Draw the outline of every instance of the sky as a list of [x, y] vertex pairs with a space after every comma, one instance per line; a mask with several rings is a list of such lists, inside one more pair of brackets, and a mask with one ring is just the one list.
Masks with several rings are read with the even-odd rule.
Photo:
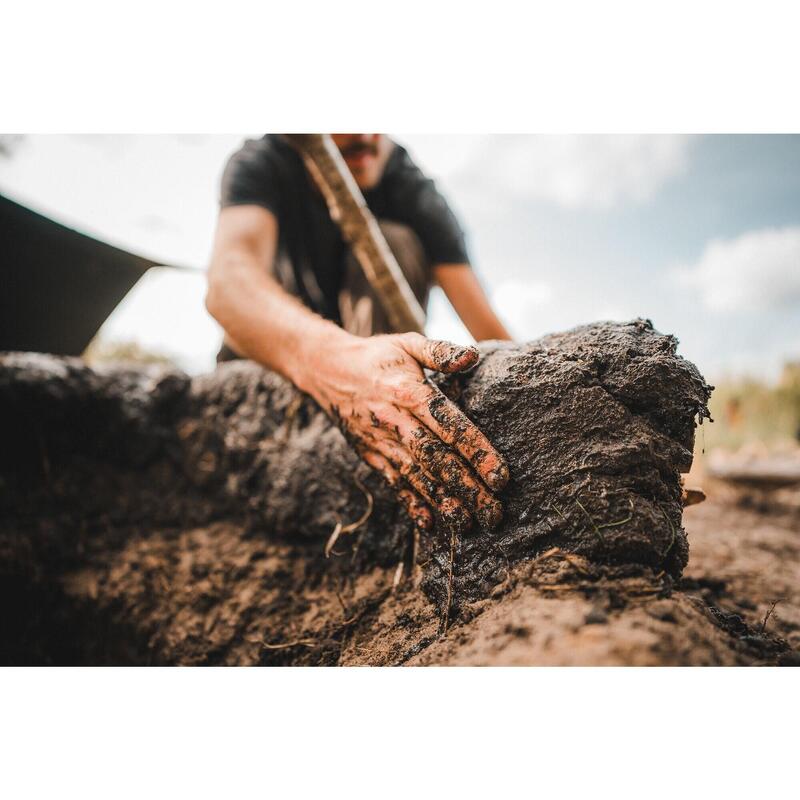
[[[659, 330], [679, 336], [681, 353], [695, 362], [709, 379], [745, 374], [775, 379], [784, 360], [800, 359], [800, 136], [669, 136], [396, 135], [423, 170], [436, 180], [466, 230], [473, 265], [501, 317], [520, 341], [599, 319], [650, 318]], [[0, 192], [79, 230], [165, 264], [195, 268], [197, 272], [154, 268], [141, 279], [103, 326], [100, 334], [105, 340], [134, 341], [172, 357], [184, 368], [195, 373], [211, 368], [222, 333], [203, 307], [204, 279], [217, 210], [219, 180], [226, 160], [246, 136], [236, 135], [35, 135], [16, 141], [10, 157], [0, 157]], [[440, 291], [432, 293], [427, 334], [465, 342], [472, 341]]]

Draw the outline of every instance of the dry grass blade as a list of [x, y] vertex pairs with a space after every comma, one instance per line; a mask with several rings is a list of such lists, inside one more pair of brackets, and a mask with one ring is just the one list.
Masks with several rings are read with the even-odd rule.
[[264, 649], [273, 650], [278, 650], [287, 649], [298, 646], [313, 647], [317, 644], [314, 640], [308, 639], [300, 639], [283, 643], [272, 644], [262, 641], [259, 642]]
[[591, 576], [592, 572], [588, 569], [589, 563], [585, 558], [567, 552], [557, 547], [553, 547], [535, 557], [531, 562], [531, 567], [529, 571], [529, 579], [532, 578], [536, 570], [536, 566], [543, 561], [554, 558], [565, 561], [571, 565], [576, 571], [585, 576]]
[[354, 480], [359, 489], [363, 492], [367, 500], [367, 508], [360, 518], [355, 522], [347, 525], [342, 528], [342, 533], [351, 533], [358, 529], [368, 520], [372, 513], [374, 505], [373, 497], [363, 484], [358, 479], [354, 477]]
[[339, 520], [327, 541], [324, 549], [325, 557], [329, 558], [338, 539], [343, 534], [349, 534], [359, 529], [370, 517], [373, 511], [374, 505], [374, 500], [372, 495], [360, 481], [354, 477], [355, 483], [364, 494], [367, 501], [367, 505], [366, 509], [360, 518], [354, 522], [343, 526]]
[[779, 598], [771, 603], [770, 607], [766, 613], [761, 625], [759, 632], [762, 636], [765, 632], [767, 623], [775, 608], [779, 603], [783, 601], [783, 598]]
[[334, 547], [343, 529], [341, 521], [338, 521], [332, 533], [326, 543], [324, 550], [325, 557], [329, 558]]
[[627, 523], [631, 521], [633, 517], [633, 500], [629, 499], [630, 510], [631, 512], [628, 516], [623, 519], [613, 522], [605, 523], [598, 526], [597, 527], [598, 530], [602, 530], [608, 528], [617, 527]]
[[456, 533], [454, 528], [451, 528], [450, 537], [450, 549], [448, 569], [448, 576], [447, 591], [444, 615], [441, 628], [441, 635], [446, 636], [449, 625], [450, 610], [452, 603], [454, 575], [455, 548], [456, 544]]
[[393, 578], [392, 585], [393, 592], [397, 587], [402, 579], [404, 565], [402, 560], [397, 565]]

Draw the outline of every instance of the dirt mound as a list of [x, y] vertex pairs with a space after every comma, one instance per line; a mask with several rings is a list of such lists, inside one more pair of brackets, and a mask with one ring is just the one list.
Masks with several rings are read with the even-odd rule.
[[[466, 375], [430, 377], [479, 425], [508, 460], [513, 478], [502, 496], [506, 514], [501, 527], [491, 534], [476, 529], [454, 540], [445, 529], [416, 542], [413, 526], [380, 478], [361, 464], [338, 430], [313, 402], [280, 378], [250, 363], [232, 364], [199, 378], [155, 370], [91, 370], [80, 361], [19, 354], [0, 356], [0, 415], [3, 439], [0, 547], [4, 571], [21, 595], [33, 598], [19, 630], [47, 630], [45, 594], [70, 617], [62, 629], [113, 629], [92, 657], [103, 662], [214, 663], [406, 663], [437, 643], [447, 624], [463, 632], [476, 615], [527, 585], [542, 599], [561, 591], [608, 598], [621, 609], [638, 596], [666, 601], [688, 558], [678, 474], [690, 467], [696, 419], [703, 419], [710, 390], [694, 366], [675, 354], [677, 341], [641, 319], [628, 324], [598, 323], [521, 346], [485, 345], [479, 364]], [[14, 660], [72, 659], [65, 644], [61, 651], [34, 636]], [[324, 545], [337, 524], [361, 521], [352, 533], [341, 536], [327, 558]]]

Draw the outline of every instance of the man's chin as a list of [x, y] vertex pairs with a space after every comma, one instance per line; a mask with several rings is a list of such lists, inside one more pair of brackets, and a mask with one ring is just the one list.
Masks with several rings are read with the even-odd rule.
[[360, 189], [365, 190], [373, 188], [378, 183], [379, 175], [375, 169], [364, 168], [360, 169], [350, 169], [351, 172], [356, 182]]
[[374, 166], [376, 159], [374, 155], [370, 154], [364, 154], [345, 158], [345, 161], [350, 170], [355, 174], [357, 172], [362, 172], [369, 169]]

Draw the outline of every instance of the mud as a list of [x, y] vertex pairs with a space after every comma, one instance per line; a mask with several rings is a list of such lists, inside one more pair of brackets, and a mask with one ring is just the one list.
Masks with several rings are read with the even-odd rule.
[[[454, 596], [476, 600], [502, 579], [509, 566], [553, 547], [605, 564], [640, 564], [679, 577], [689, 555], [682, 527], [679, 474], [691, 466], [695, 422], [706, 417], [710, 390], [693, 365], [676, 355], [677, 340], [657, 333], [649, 322], [638, 320], [626, 325], [598, 324], [546, 337], [522, 348], [500, 347], [482, 353], [481, 363], [469, 376], [451, 375], [440, 381], [440, 388], [464, 410], [506, 458], [511, 470], [511, 480], [503, 493], [504, 521], [497, 530], [458, 538]], [[425, 585], [433, 596], [441, 597], [448, 567], [446, 547], [434, 548]]]
[[[155, 370], [91, 370], [80, 361], [22, 354], [0, 355], [0, 427], [5, 446], [0, 457], [0, 562], [6, 576], [28, 576], [24, 596], [36, 597], [37, 588], [60, 585], [75, 604], [75, 621], [98, 610], [138, 632], [127, 641], [145, 643], [140, 659], [168, 663], [358, 663], [348, 648], [371, 630], [372, 663], [404, 663], [444, 633], [442, 624], [465, 626], [481, 604], [491, 603], [549, 562], [575, 559], [567, 586], [586, 581], [647, 580], [655, 593], [667, 596], [688, 561], [678, 474], [690, 467], [696, 420], [704, 418], [710, 390], [694, 366], [675, 354], [677, 341], [640, 320], [626, 324], [598, 323], [521, 346], [483, 345], [478, 365], [466, 374], [430, 377], [484, 432], [509, 463], [511, 479], [501, 494], [505, 516], [496, 530], [418, 532], [384, 481], [359, 460], [338, 429], [313, 402], [280, 378], [249, 363], [232, 363], [199, 378]], [[405, 643], [380, 656], [381, 624], [407, 632]], [[325, 545], [338, 525], [341, 532], [326, 558]], [[391, 623], [390, 606], [403, 618]], [[353, 525], [372, 507], [363, 525]]]
[[[554, 552], [513, 568], [510, 578], [484, 599], [467, 605], [444, 637], [433, 605], [407, 581], [392, 589], [394, 570], [374, 568], [342, 582], [328, 578], [308, 580], [307, 550], [250, 537], [241, 527], [224, 522], [187, 530], [128, 530], [125, 547], [86, 558], [80, 568], [64, 571], [57, 580], [38, 580], [30, 574], [0, 583], [4, 612], [3, 663], [115, 664], [384, 665], [571, 665], [735, 665], [800, 663], [800, 598], [797, 572], [800, 564], [796, 520], [771, 519], [711, 502], [687, 512], [687, 526], [694, 545], [690, 574], [676, 587], [648, 570], [608, 573], [577, 557]], [[777, 597], [782, 599], [768, 618], [767, 613]]]

